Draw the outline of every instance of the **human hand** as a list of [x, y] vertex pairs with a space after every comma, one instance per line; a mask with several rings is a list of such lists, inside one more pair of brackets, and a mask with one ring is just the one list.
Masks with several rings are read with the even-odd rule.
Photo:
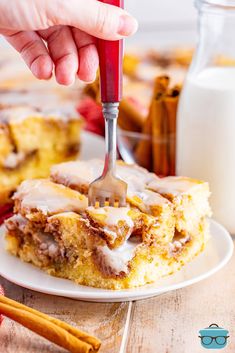
[[68, 85], [73, 83], [76, 75], [82, 80], [88, 82], [94, 80], [98, 66], [98, 55], [96, 47], [96, 37], [108, 40], [117, 40], [133, 34], [137, 29], [137, 21], [124, 10], [114, 6], [104, 4], [96, 0], [0, 0], [0, 32], [7, 40], [20, 54], [34, 75], [40, 79], [48, 79], [51, 77], [54, 69], [57, 82], [61, 84]]

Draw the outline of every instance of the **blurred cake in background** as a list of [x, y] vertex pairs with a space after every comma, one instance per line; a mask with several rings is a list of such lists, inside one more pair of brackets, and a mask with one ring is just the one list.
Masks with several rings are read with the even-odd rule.
[[45, 177], [48, 176], [51, 165], [63, 161], [74, 159], [78, 156], [80, 147], [80, 141], [79, 139], [81, 127], [81, 120], [76, 114], [72, 115], [61, 112], [48, 112], [26, 106], [16, 106], [0, 109], [0, 204], [8, 202], [9, 198], [20, 182], [27, 178]]
[[82, 120], [75, 108], [77, 97], [78, 88], [60, 87], [53, 79], [48, 81], [40, 81], [35, 78], [13, 51], [3, 50], [2, 56], [0, 60], [0, 206], [10, 201], [10, 197], [20, 183], [27, 178], [34, 178], [47, 177], [52, 164], [78, 158], [80, 147], [80, 135], [82, 124]]

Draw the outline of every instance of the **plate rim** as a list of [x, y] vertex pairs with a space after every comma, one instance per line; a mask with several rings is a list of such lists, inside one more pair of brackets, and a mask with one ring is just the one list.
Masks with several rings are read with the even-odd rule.
[[[42, 289], [38, 286], [28, 284], [19, 280], [12, 279], [11, 277], [1, 271], [1, 266], [0, 269], [0, 276], [11, 282], [24, 288], [42, 293], [76, 299], [78, 300], [95, 301], [122, 301], [142, 299], [159, 295], [178, 289], [184, 288], [202, 281], [216, 273], [226, 265], [232, 257], [234, 249], [234, 244], [231, 236], [227, 230], [220, 224], [210, 218], [210, 223], [222, 232], [224, 239], [228, 245], [228, 250], [225, 256], [216, 266], [205, 272], [191, 279], [161, 287], [155, 288], [147, 288], [144, 286], [121, 290], [103, 289], [80, 285], [78, 283], [78, 292], [72, 292], [68, 293], [69, 290], [57, 289]], [[79, 292], [79, 286], [95, 289], [94, 292]], [[27, 265], [31, 266], [37, 270], [42, 271], [46, 275], [48, 274], [32, 264], [22, 262], [27, 266]], [[63, 279], [58, 277], [53, 277], [53, 279], [71, 281], [67, 279]], [[0, 228], [0, 233], [4, 230], [4, 224]], [[4, 237], [0, 243], [4, 243]], [[9, 256], [15, 256], [10, 254], [9, 254]]]

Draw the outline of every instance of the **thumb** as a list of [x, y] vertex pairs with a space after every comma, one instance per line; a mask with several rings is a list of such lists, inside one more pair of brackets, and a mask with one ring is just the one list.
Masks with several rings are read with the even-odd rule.
[[76, 27], [83, 31], [88, 33], [93, 36], [108, 40], [116, 40], [134, 34], [138, 28], [138, 24], [135, 18], [134, 18], [124, 10], [115, 6], [109, 5], [96, 0], [61, 0], [59, 1], [47, 1], [47, 14], [49, 23], [55, 25], [61, 24]]

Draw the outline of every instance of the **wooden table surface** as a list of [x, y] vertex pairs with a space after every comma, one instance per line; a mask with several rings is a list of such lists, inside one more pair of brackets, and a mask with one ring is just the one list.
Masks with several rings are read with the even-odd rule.
[[[24, 289], [7, 281], [0, 277], [0, 283], [4, 286], [7, 296], [39, 310], [68, 322], [99, 337], [102, 341], [101, 353], [197, 353], [206, 351], [200, 345], [198, 334], [199, 329], [206, 327], [212, 323], [216, 323], [229, 330], [229, 343], [223, 352], [235, 352], [235, 255], [226, 267], [208, 279], [192, 286], [150, 299], [127, 303], [90, 303], [41, 294], [33, 291]], [[5, 319], [0, 329], [0, 353], [61, 353], [65, 351], [50, 343], [12, 321]]]

